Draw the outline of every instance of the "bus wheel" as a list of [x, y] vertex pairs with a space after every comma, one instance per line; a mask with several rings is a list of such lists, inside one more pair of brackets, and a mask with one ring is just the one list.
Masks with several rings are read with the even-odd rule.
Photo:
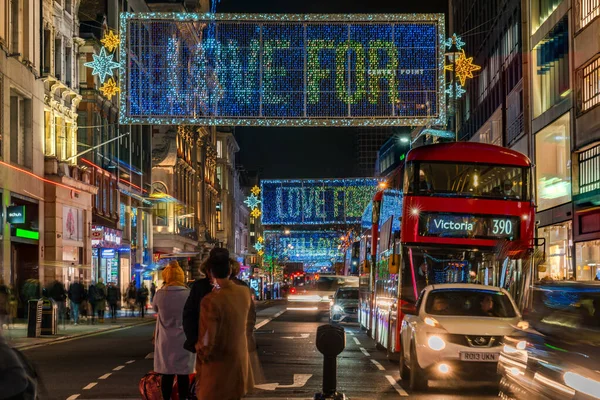
[[411, 391], [419, 391], [427, 389], [428, 382], [425, 376], [425, 372], [419, 367], [416, 352], [414, 345], [411, 346], [410, 369], [410, 377], [409, 386]]
[[407, 366], [403, 350], [400, 351], [399, 368], [400, 376], [403, 381], [405, 381], [409, 380], [410, 375], [410, 371]]

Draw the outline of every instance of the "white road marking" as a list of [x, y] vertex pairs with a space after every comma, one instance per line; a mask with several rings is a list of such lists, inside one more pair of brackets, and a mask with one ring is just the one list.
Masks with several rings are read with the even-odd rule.
[[377, 361], [373, 359], [371, 359], [371, 362], [375, 365], [376, 365], [379, 370], [384, 371], [385, 369], [385, 368], [382, 364]]
[[360, 348], [361, 351], [365, 356], [370, 357], [370, 355], [365, 348], [361, 347]]
[[261, 328], [284, 313], [287, 310], [283, 310], [266, 319], [260, 322], [255, 325], [255, 329], [257, 330]]
[[273, 391], [278, 388], [282, 388], [286, 389], [293, 388], [300, 388], [306, 385], [307, 381], [314, 375], [310, 374], [294, 374], [293, 379], [293, 384], [289, 385], [282, 385], [278, 383], [270, 383], [255, 385], [254, 387], [262, 390]]
[[97, 385], [97, 382], [93, 382], [89, 384], [82, 389], [85, 390], [89, 390], [93, 388], [93, 387]]
[[77, 399], [80, 395], [81, 394], [75, 394], [70, 396], [65, 400], [73, 400]]
[[361, 344], [357, 338], [355, 337], [353, 337], [354, 342], [358, 345], [360, 346]]
[[392, 376], [388, 375], [386, 375], [386, 378], [388, 381], [394, 388], [398, 393], [399, 395], [403, 397], [407, 397], [409, 395], [408, 394], [396, 381]]
[[154, 357], [154, 352], [150, 352], [152, 353], [148, 353], [145, 357], [145, 359], [153, 359]]
[[306, 339], [311, 335], [307, 333], [305, 334], [300, 334], [300, 336], [290, 336], [282, 337], [282, 339]]
[[104, 380], [108, 378], [108, 377], [112, 375], [112, 373], [108, 373], [106, 374], [105, 374], [98, 378], [100, 380]]
[[130, 360], [125, 363], [127, 364], [131, 364], [135, 362], [135, 360]]
[[123, 365], [121, 365], [116, 367], [112, 370], [114, 371], [118, 371], [124, 368], [125, 366]]
[[348, 335], [352, 336], [356, 335], [353, 333], [355, 332], [349, 331], [345, 333], [349, 334]]
[[294, 384], [288, 385], [280, 385], [277, 387], [282, 388], [299, 388], [304, 386], [312, 376], [312, 374], [294, 374], [293, 383]]

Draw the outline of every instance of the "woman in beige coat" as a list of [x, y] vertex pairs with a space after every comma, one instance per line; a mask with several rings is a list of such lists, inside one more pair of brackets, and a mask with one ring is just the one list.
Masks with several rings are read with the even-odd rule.
[[229, 279], [230, 273], [229, 255], [224, 252], [208, 259], [208, 266], [218, 288], [204, 297], [201, 303], [199, 338], [196, 345], [197, 355], [197, 395], [200, 400], [236, 400], [241, 398], [253, 388], [253, 381], [249, 367], [248, 349], [246, 333], [252, 328], [250, 308], [251, 300], [250, 294], [247, 288], [235, 284]]

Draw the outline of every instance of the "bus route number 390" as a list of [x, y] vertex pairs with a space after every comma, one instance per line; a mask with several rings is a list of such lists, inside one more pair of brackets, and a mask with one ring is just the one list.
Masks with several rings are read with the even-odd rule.
[[511, 220], [509, 219], [493, 219], [492, 221], [493, 225], [492, 229], [492, 233], [496, 235], [511, 235], [513, 232], [513, 224]]

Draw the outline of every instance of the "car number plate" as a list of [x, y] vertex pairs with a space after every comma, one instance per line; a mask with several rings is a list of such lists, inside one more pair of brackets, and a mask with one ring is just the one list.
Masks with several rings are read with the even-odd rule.
[[460, 352], [460, 361], [487, 362], [497, 362], [499, 359], [499, 353], [494, 353], [464, 352]]

